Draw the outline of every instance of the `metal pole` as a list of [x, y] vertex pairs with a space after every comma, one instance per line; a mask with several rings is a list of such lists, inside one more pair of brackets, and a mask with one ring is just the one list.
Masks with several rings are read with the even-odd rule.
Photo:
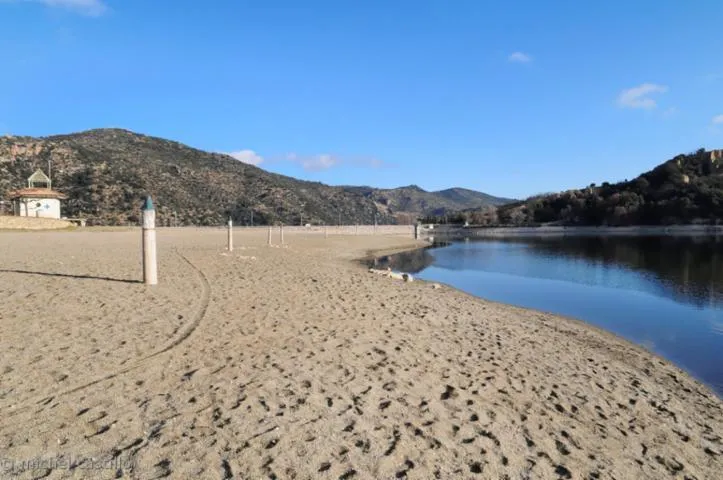
[[233, 252], [233, 225], [232, 220], [233, 219], [229, 218], [228, 223], [228, 248], [229, 252]]
[[143, 220], [142, 227], [143, 272], [143, 279], [145, 284], [150, 285], [155, 285], [158, 283], [157, 268], [156, 234], [155, 229], [155, 209], [151, 197], [147, 196], [142, 208], [142, 216]]

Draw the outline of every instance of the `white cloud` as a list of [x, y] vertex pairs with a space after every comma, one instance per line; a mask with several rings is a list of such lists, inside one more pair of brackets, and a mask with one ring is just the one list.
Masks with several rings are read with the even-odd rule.
[[717, 125], [719, 124], [723, 124], [723, 114], [713, 117], [712, 122], [712, 123]]
[[674, 117], [678, 112], [678, 108], [674, 106], [667, 109], [663, 112], [663, 117], [668, 118]]
[[529, 55], [519, 51], [513, 53], [509, 55], [508, 60], [509, 62], [518, 63], [528, 63], [532, 61], [532, 57]]
[[326, 170], [335, 166], [340, 163], [338, 158], [329, 154], [320, 154], [309, 157], [299, 159], [299, 162], [304, 169], [308, 171], [315, 171]]
[[384, 162], [381, 160], [376, 158], [372, 158], [368, 160], [368, 166], [372, 167], [373, 168], [380, 168], [384, 166]]
[[320, 171], [342, 166], [351, 166], [359, 168], [383, 168], [386, 164], [381, 160], [374, 157], [342, 157], [331, 154], [319, 154], [307, 156], [297, 154], [292, 152], [285, 155], [280, 160], [299, 164], [305, 171]]
[[356, 167], [367, 168], [371, 168], [375, 169], [384, 167], [389, 165], [381, 160], [375, 157], [361, 157], [359, 158], [352, 158], [346, 162]]
[[252, 150], [247, 149], [228, 153], [228, 155], [237, 160], [247, 164], [254, 165], [259, 165], [264, 161], [263, 157], [262, 157]]
[[649, 95], [659, 93], [665, 93], [669, 87], [661, 85], [648, 83], [644, 83], [644, 84], [622, 91], [618, 97], [617, 104], [623, 108], [635, 108], [650, 109], [654, 108], [658, 105], [655, 100], [649, 97]]
[[9, 3], [16, 3], [20, 2], [31, 3], [39, 3], [49, 7], [58, 8], [62, 8], [90, 16], [99, 16], [107, 12], [109, 9], [103, 0], [0, 0], [0, 2]]

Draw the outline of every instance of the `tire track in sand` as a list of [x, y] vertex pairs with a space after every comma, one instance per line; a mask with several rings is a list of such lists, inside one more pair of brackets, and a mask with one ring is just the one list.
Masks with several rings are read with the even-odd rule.
[[169, 342], [165, 347], [142, 358], [140, 362], [144, 362], [150, 359], [167, 352], [172, 349], [178, 346], [187, 339], [197, 329], [205, 315], [209, 305], [210, 299], [210, 284], [206, 276], [201, 269], [197, 268], [186, 256], [175, 250], [175, 253], [181, 257], [191, 268], [195, 270], [202, 284], [201, 304], [193, 319], [184, 330], [174, 339]]

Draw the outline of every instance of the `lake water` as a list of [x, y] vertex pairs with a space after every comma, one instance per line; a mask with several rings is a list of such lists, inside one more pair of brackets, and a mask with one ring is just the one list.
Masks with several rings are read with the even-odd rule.
[[527, 238], [456, 240], [448, 244], [376, 259], [377, 266], [415, 274], [422, 279], [441, 282], [486, 299], [574, 317], [604, 328], [663, 356], [687, 371], [723, 396], [723, 237], [535, 237]]

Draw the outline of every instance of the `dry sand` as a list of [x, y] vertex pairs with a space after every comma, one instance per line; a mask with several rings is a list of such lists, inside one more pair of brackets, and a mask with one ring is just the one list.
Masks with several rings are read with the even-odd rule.
[[0, 230], [49, 230], [68, 229], [72, 228], [74, 224], [69, 221], [47, 218], [24, 217], [4, 215], [0, 214]]
[[266, 230], [236, 233], [234, 253], [224, 252], [225, 230], [180, 229], [159, 231], [160, 285], [150, 288], [140, 284], [140, 231], [110, 232], [3, 233], [0, 243], [0, 478], [387, 479], [399, 478], [580, 479], [717, 479], [723, 470], [722, 401], [677, 368], [639, 348], [583, 324], [550, 315], [479, 300], [447, 287], [436, 289], [426, 282], [406, 283], [370, 273], [352, 259], [374, 249], [410, 248], [415, 243], [410, 238], [287, 234], [288, 248], [266, 248]]

